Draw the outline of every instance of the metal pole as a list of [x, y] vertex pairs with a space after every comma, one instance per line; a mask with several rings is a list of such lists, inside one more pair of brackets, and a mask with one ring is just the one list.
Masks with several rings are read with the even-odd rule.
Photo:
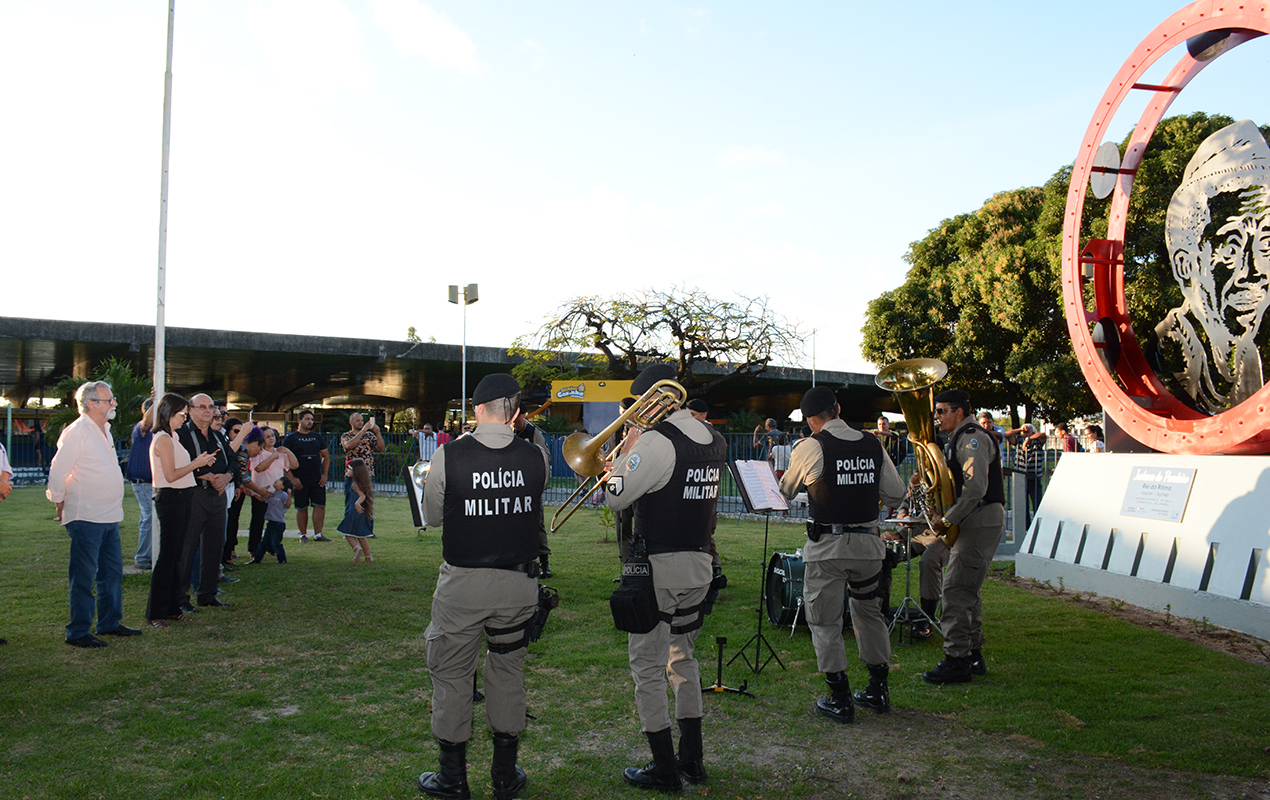
[[462, 288], [463, 309], [462, 336], [462, 366], [461, 370], [462, 374], [461, 378], [462, 384], [461, 399], [461, 432], [463, 425], [466, 425], [466, 323], [467, 293], [467, 287]]
[[812, 337], [813, 349], [812, 372], [812, 387], [815, 387], [816, 383], [816, 329], [813, 327]]
[[165, 389], [165, 287], [167, 232], [167, 211], [169, 180], [170, 130], [175, 0], [169, 0], [166, 64], [162, 129], [161, 186], [159, 232], [155, 342], [153, 366], [153, 387], [156, 397], [161, 397]]

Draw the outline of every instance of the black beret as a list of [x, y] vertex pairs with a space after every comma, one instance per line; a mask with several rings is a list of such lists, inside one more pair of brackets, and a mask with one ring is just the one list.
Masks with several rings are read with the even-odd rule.
[[953, 407], [958, 408], [969, 409], [970, 405], [970, 397], [965, 391], [959, 390], [946, 390], [934, 396], [933, 402], [938, 403], [945, 403]]
[[816, 386], [807, 391], [802, 398], [800, 409], [804, 418], [817, 416], [825, 411], [833, 409], [837, 402], [836, 396], [832, 390], [825, 386]]
[[633, 395], [640, 396], [649, 390], [656, 383], [663, 380], [673, 380], [678, 376], [678, 370], [670, 364], [661, 363], [650, 366], [642, 370], [633, 382], [630, 390]]
[[701, 413], [708, 413], [709, 407], [705, 401], [699, 398], [695, 398], [687, 402], [687, 409]]
[[521, 392], [521, 387], [514, 377], [505, 373], [496, 373], [484, 377], [475, 388], [472, 398], [473, 405], [481, 405], [497, 399], [512, 397]]

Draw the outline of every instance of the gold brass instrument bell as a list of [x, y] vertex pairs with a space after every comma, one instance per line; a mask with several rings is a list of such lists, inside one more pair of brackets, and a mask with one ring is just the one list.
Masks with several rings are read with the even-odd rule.
[[[913, 446], [917, 469], [922, 483], [913, 493], [913, 511], [929, 520], [932, 515], [941, 515], [956, 502], [955, 484], [936, 435], [932, 387], [947, 374], [947, 365], [938, 359], [916, 358], [892, 363], [879, 371], [875, 380], [877, 386], [893, 393], [902, 410], [909, 432], [909, 440]], [[959, 534], [959, 526], [951, 525], [941, 537], [951, 547]]]
[[[604, 444], [627, 424], [642, 431], [652, 428], [687, 400], [687, 392], [677, 381], [661, 379], [637, 399], [634, 404], [603, 430], [593, 437], [581, 431], [570, 434], [562, 444], [563, 457], [572, 470], [586, 478], [553, 516], [550, 531], [555, 533], [607, 479], [612, 470], [608, 463], [608, 456], [603, 450]], [[620, 452], [620, 442], [612, 452]]]

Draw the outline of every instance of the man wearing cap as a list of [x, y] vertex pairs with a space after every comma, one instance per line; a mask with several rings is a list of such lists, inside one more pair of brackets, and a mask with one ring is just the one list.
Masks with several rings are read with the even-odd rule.
[[[701, 719], [702, 704], [698, 661], [694, 657], [694, 645], [704, 617], [704, 602], [713, 577], [709, 543], [715, 517], [719, 479], [726, 464], [727, 444], [714, 428], [694, 418], [688, 409], [678, 409], [645, 433], [632, 429], [614, 462], [615, 466], [607, 484], [606, 503], [615, 511], [634, 507], [635, 551], [642, 541], [648, 555], [660, 621], [649, 634], [628, 633], [628, 652], [641, 726], [649, 741], [654, 761], [641, 768], [625, 768], [624, 780], [640, 788], [674, 792], [682, 788], [681, 774], [692, 784], [705, 783]], [[673, 379], [677, 373], [673, 366], [661, 364], [644, 369], [632, 384], [631, 393], [641, 395], [660, 380]], [[678, 755], [674, 750], [666, 685], [669, 672], [680, 736]]]
[[[514, 428], [516, 436], [529, 442], [548, 454], [548, 474], [550, 474], [550, 453], [545, 436], [538, 428], [526, 419], [523, 407], [520, 414], [515, 417]], [[549, 556], [551, 552], [548, 545], [547, 530], [545, 524], [545, 516], [543, 507], [539, 503], [538, 512], [538, 527], [540, 576], [545, 579], [553, 577], [549, 565]], [[425, 426], [429, 431], [431, 426]], [[432, 451], [435, 452], [435, 444]]]
[[955, 485], [958, 500], [942, 514], [930, 519], [934, 532], [943, 535], [950, 525], [960, 525], [960, 531], [951, 549], [942, 587], [944, 608], [941, 623], [945, 659], [922, 677], [928, 682], [937, 684], [969, 682], [973, 675], [986, 675], [986, 663], [983, 658], [982, 607], [981, 589], [1004, 530], [1004, 495], [1000, 453], [993, 438], [975, 422], [967, 392], [950, 390], [934, 396], [936, 420], [942, 433], [950, 436], [945, 447], [945, 457]]
[[[820, 385], [806, 392], [799, 407], [814, 435], [794, 449], [789, 468], [780, 481], [780, 491], [791, 499], [805, 488], [809, 502], [808, 543], [804, 548], [806, 615], [820, 671], [824, 673], [832, 695], [817, 701], [815, 711], [839, 723], [854, 722], [854, 704], [882, 713], [890, 711], [888, 684], [890, 643], [884, 612], [883, 561], [886, 549], [878, 532], [879, 502], [896, 507], [907, 493], [895, 467], [878, 439], [852, 428], [839, 418], [839, 406], [832, 390]], [[860, 658], [867, 665], [870, 678], [867, 688], [852, 695], [846, 670], [847, 662], [842, 630], [844, 588], [849, 591], [852, 620]]]
[[1257, 340], [1270, 297], [1270, 148], [1256, 125], [1248, 119], [1230, 124], [1207, 138], [1194, 153], [1166, 211], [1165, 244], [1183, 300], [1155, 329], [1158, 340], [1184, 368], [1175, 374], [1192, 404], [1205, 413], [1216, 413], [1244, 401], [1263, 388], [1263, 366]]
[[519, 737], [525, 726], [527, 700], [523, 672], [530, 622], [538, 602], [539, 509], [548, 474], [548, 452], [516, 436], [513, 427], [519, 413], [520, 385], [508, 374], [494, 374], [481, 379], [472, 396], [477, 427], [473, 433], [442, 445], [434, 452], [424, 494], [425, 518], [441, 521], [443, 560], [433, 598], [431, 620], [425, 633], [427, 665], [433, 682], [431, 727], [440, 747], [440, 771], [420, 774], [417, 785], [427, 795], [445, 798], [467, 798], [466, 744], [471, 735], [474, 678], [483, 641], [488, 647], [484, 683], [487, 723], [493, 734], [492, 782], [495, 798], [513, 798], [528, 782], [524, 771], [516, 765]]

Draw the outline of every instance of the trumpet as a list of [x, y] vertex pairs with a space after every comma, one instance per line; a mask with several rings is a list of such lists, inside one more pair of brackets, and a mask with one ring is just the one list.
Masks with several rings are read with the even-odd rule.
[[[677, 381], [663, 380], [657, 382], [636, 400], [634, 404], [597, 435], [591, 436], [583, 432], [571, 433], [562, 444], [562, 454], [572, 470], [586, 478], [553, 516], [550, 530], [553, 534], [573, 515], [587, 498], [604, 484], [612, 470], [603, 444], [625, 426], [629, 425], [642, 431], [652, 428], [687, 400], [687, 392]], [[624, 438], [612, 451], [613, 455], [619, 454], [625, 442]]]

